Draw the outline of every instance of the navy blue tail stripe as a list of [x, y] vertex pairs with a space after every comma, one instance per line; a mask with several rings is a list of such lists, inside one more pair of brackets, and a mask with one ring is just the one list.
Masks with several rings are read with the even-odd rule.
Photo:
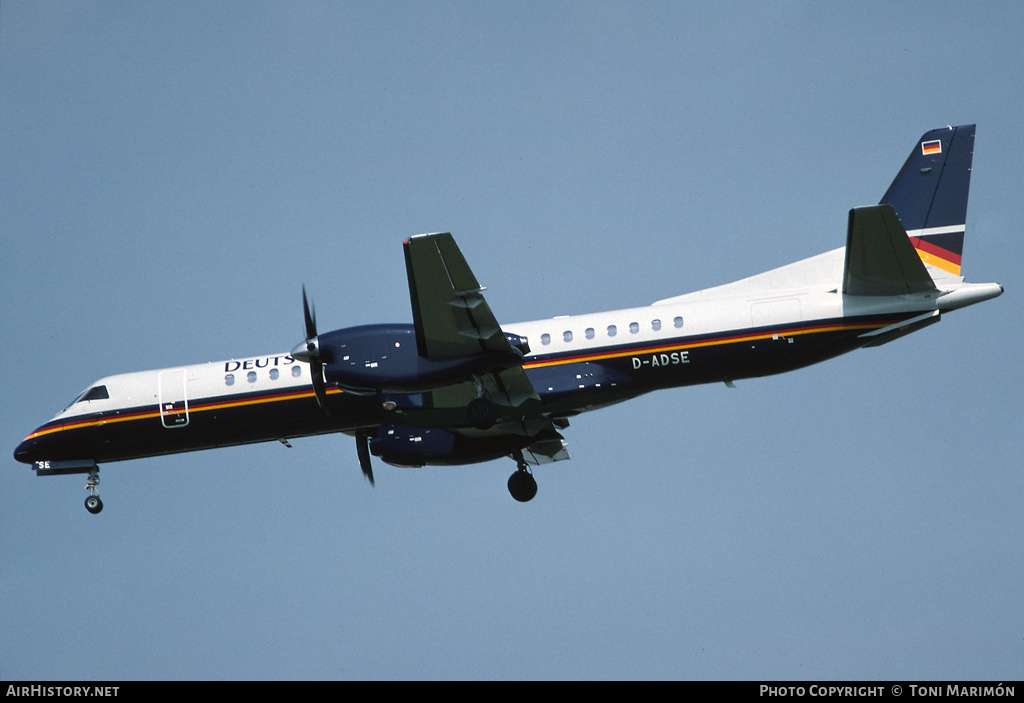
[[[975, 137], [975, 124], [933, 130], [922, 136], [880, 203], [892, 205], [906, 230], [910, 232], [965, 224]], [[959, 245], [951, 241], [944, 242], [950, 250], [961, 251], [963, 233], [959, 233]]]

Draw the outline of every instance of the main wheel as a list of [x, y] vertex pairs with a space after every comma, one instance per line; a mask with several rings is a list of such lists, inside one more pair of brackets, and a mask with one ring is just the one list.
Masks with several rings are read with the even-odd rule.
[[527, 502], [533, 498], [537, 492], [537, 484], [533, 476], [526, 471], [518, 470], [511, 475], [508, 481], [508, 490], [514, 499], [520, 502]]
[[103, 504], [99, 496], [95, 495], [90, 495], [85, 500], [85, 506], [88, 511], [93, 514], [98, 514], [103, 508]]
[[469, 420], [473, 426], [479, 429], [488, 429], [495, 424], [496, 416], [496, 411], [494, 405], [489, 399], [482, 397], [472, 399], [467, 407], [467, 411]]

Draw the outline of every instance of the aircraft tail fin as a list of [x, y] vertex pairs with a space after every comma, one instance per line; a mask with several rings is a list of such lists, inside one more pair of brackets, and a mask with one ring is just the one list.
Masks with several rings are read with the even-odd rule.
[[880, 202], [892, 206], [919, 256], [935, 280], [960, 276], [968, 197], [975, 138], [975, 124], [931, 130], [922, 136]]

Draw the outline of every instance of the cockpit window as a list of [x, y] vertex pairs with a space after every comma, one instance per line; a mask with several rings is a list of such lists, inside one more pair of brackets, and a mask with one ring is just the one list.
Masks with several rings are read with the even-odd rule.
[[94, 400], [109, 399], [109, 394], [105, 385], [101, 385], [90, 388], [83, 392], [67, 405], [62, 412], [66, 411], [76, 404], [86, 400]]
[[109, 394], [105, 385], [99, 385], [101, 386], [96, 386], [88, 390], [79, 400], [94, 400], [109, 399]]

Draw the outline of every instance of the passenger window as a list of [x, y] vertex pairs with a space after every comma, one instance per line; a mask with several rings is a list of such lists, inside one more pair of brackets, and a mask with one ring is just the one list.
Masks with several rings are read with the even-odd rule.
[[550, 344], [551, 338], [550, 334], [544, 332], [541, 336], [541, 341], [543, 345], [547, 345]]
[[297, 377], [301, 376], [301, 366], [298, 364], [292, 365], [291, 374], [293, 377]]
[[677, 316], [676, 318], [675, 316], [673, 323], [675, 328], [682, 328], [683, 326], [683, 319], [681, 316]]
[[573, 338], [573, 335], [571, 331], [567, 331], [563, 332], [563, 341], [566, 342], [571, 342]]
[[269, 373], [271, 379], [273, 380], [277, 380], [279, 376], [279, 370], [276, 368], [272, 368]]
[[585, 335], [586, 339], [593, 339], [595, 336], [595, 332], [594, 328], [587, 328], [585, 331]]
[[617, 332], [617, 329], [615, 325], [609, 325], [607, 329], [608, 337], [612, 337], [616, 336]]
[[225, 377], [225, 383], [228, 387], [233, 385], [235, 380], [234, 375], [229, 373]]
[[257, 375], [255, 371], [250, 371], [247, 375], [247, 381], [250, 383], [255, 383], [257, 379]]
[[631, 333], [635, 334], [639, 332], [639, 324], [636, 322], [631, 322], [629, 328]]
[[661, 327], [661, 321], [657, 319], [656, 319], [652, 321], [652, 329], [655, 331], [660, 331]]

